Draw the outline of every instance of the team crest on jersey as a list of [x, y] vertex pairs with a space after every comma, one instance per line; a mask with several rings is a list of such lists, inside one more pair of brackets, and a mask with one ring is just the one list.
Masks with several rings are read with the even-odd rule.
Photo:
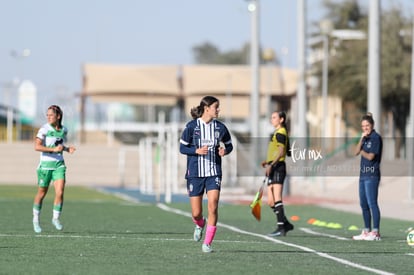
[[367, 147], [368, 149], [371, 148], [372, 144], [371, 141], [368, 141], [367, 143]]
[[220, 132], [219, 131], [215, 131], [214, 135], [216, 139], [218, 139], [220, 135]]

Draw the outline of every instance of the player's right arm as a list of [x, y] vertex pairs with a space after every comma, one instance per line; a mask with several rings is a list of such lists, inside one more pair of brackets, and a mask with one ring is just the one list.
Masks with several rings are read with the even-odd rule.
[[43, 128], [40, 128], [35, 139], [35, 142], [34, 147], [35, 151], [43, 152], [48, 153], [55, 153], [62, 152], [64, 148], [65, 147], [61, 144], [60, 144], [57, 146], [53, 147], [49, 147], [45, 146], [43, 141], [45, 140], [46, 136], [47, 130], [42, 127]]
[[193, 139], [192, 137], [193, 127], [192, 127], [188, 124], [187, 124], [181, 136], [180, 141], [180, 153], [183, 154], [190, 156], [196, 156], [197, 154], [197, 148], [192, 141]]
[[355, 152], [355, 156], [357, 156], [361, 153], [362, 149], [362, 145], [365, 137], [365, 134], [363, 133], [360, 138], [358, 144], [356, 145]]
[[35, 142], [35, 151], [51, 153], [55, 153], [62, 152], [63, 150], [63, 145], [59, 145], [55, 147], [48, 147], [44, 146], [42, 141], [40, 138], [36, 137]]
[[188, 143], [181, 139], [180, 142], [180, 153], [187, 155], [193, 155], [191, 156], [202, 155], [207, 155], [208, 153], [208, 146], [203, 146], [199, 148], [198, 148], [190, 143]]
[[196, 152], [196, 150], [197, 148], [189, 143], [188, 143], [181, 139], [180, 142], [180, 152], [181, 154], [190, 155], [197, 155]]

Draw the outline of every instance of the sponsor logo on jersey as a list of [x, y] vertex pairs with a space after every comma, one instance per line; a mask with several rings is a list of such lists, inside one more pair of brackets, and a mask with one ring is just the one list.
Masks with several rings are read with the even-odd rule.
[[214, 146], [214, 140], [210, 140], [204, 139], [202, 141], [201, 139], [201, 144], [202, 146], [206, 146], [210, 147]]

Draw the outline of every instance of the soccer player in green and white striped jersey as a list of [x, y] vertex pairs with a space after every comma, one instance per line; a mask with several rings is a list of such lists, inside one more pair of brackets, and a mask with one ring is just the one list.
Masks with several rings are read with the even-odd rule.
[[40, 162], [37, 170], [38, 188], [37, 193], [34, 199], [33, 208], [33, 228], [36, 233], [41, 233], [42, 230], [40, 226], [39, 219], [43, 201], [48, 191], [50, 183], [53, 182], [55, 190], [55, 195], [53, 209], [53, 214], [52, 223], [57, 230], [62, 230], [63, 228], [59, 218], [62, 211], [64, 192], [66, 168], [63, 156], [63, 151], [72, 153], [77, 149], [72, 146], [65, 147], [64, 143], [66, 142], [67, 134], [67, 129], [62, 125], [63, 113], [60, 107], [56, 105], [51, 105], [47, 111], [47, 123], [40, 128], [35, 139], [35, 150], [41, 152], [40, 157]]

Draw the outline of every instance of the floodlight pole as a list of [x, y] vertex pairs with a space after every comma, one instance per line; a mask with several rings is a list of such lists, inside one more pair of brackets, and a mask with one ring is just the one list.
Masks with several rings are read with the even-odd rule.
[[375, 127], [378, 132], [381, 132], [381, 99], [380, 76], [381, 67], [380, 63], [381, 59], [380, 34], [380, 0], [370, 0], [369, 15], [369, 33], [368, 37], [369, 41], [368, 50], [369, 57], [368, 68], [368, 96], [367, 111], [372, 113], [374, 120], [376, 123]]
[[322, 118], [323, 122], [322, 123], [322, 127], [321, 136], [323, 140], [322, 143], [325, 150], [325, 139], [327, 136], [327, 126], [328, 118], [327, 120], [328, 96], [328, 77], [329, 55], [329, 41], [328, 34], [324, 34], [323, 37], [323, 49], [324, 53], [323, 62], [322, 92], [323, 106]]
[[325, 150], [326, 148], [325, 138], [327, 137], [328, 111], [327, 112], [328, 106], [328, 77], [329, 55], [329, 36], [332, 31], [333, 27], [332, 23], [328, 18], [320, 22], [320, 26], [321, 32], [323, 36], [323, 60], [322, 91], [323, 106], [322, 121], [322, 126], [321, 137], [323, 138], [322, 143]]
[[29, 57], [31, 53], [30, 49], [24, 49], [21, 51], [15, 50], [11, 50], [10, 56], [16, 60], [17, 68], [17, 74], [11, 82], [10, 81], [11, 85], [7, 85], [6, 89], [6, 94], [7, 98], [5, 102], [7, 105], [7, 121], [6, 119], [7, 127], [7, 143], [13, 143], [13, 133], [14, 121], [16, 121], [17, 131], [17, 135], [15, 139], [20, 140], [21, 133], [20, 116], [18, 116], [18, 112], [16, 112], [17, 116], [18, 117], [14, 117], [14, 109], [19, 110], [18, 109], [18, 105], [15, 109], [14, 106], [14, 102], [13, 97], [14, 99], [13, 90], [23, 81], [18, 77], [24, 79], [23, 66], [18, 63], [24, 60], [22, 59]]
[[260, 81], [259, 54], [259, 0], [250, 0], [248, 5], [248, 9], [251, 14], [251, 49], [250, 53], [251, 77], [251, 89], [252, 87], [251, 96], [250, 108], [251, 140], [251, 166], [254, 177], [257, 175], [258, 153], [259, 124], [259, 95], [260, 91], [259, 86]]
[[298, 112], [297, 120], [298, 130], [296, 136], [298, 137], [305, 138], [307, 135], [306, 114], [307, 110], [306, 83], [306, 19], [306, 4], [305, 0], [298, 0], [298, 30], [297, 28], [298, 34], [298, 89], [297, 94], [298, 108], [297, 106]]

